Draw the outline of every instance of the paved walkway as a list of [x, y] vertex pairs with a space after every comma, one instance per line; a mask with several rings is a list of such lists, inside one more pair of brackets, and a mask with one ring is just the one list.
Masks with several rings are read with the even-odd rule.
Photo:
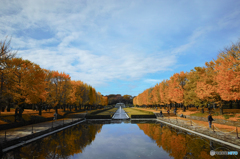
[[116, 112], [112, 118], [113, 119], [129, 119], [129, 118], [125, 111], [121, 108], [121, 105], [118, 110]]
[[[44, 131], [53, 127], [53, 128], [64, 124], [68, 124], [72, 122], [76, 121], [82, 118], [87, 114], [83, 113], [73, 113], [75, 114], [70, 114], [65, 118], [52, 121], [45, 122], [41, 123], [34, 124], [21, 127], [5, 130], [0, 131], [0, 143], [6, 140], [8, 141], [11, 140], [15, 139], [29, 135], [33, 133], [35, 133], [39, 132]], [[6, 132], [6, 136], [5, 134]]]

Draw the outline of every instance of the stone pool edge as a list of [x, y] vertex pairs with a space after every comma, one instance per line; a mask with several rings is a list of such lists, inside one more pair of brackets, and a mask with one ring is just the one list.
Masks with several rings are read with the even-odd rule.
[[158, 121], [165, 124], [170, 125], [177, 128], [190, 132], [203, 137], [209, 139], [213, 140], [220, 143], [227, 145], [240, 150], [240, 146], [226, 141], [224, 141], [220, 139], [206, 135], [192, 130], [176, 125], [159, 119], [155, 119]]
[[34, 141], [45, 137], [55, 133], [63, 130], [78, 124], [86, 121], [86, 119], [84, 119], [80, 121], [72, 124], [70, 125], [68, 125], [64, 127], [54, 130], [45, 134], [40, 135], [36, 137], [32, 138], [17, 144], [7, 147], [2, 149], [2, 153], [8, 152], [9, 151], [18, 147], [20, 147], [26, 144], [28, 144]]

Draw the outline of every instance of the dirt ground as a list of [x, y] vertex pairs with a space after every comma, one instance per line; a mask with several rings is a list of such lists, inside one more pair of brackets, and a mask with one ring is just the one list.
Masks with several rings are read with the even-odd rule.
[[[229, 117], [229, 119], [224, 119], [226, 118], [222, 115], [217, 115], [215, 114], [219, 112], [219, 109], [215, 109], [217, 110], [212, 110], [211, 113], [213, 117], [213, 118], [218, 119], [230, 120], [235, 121], [239, 121], [240, 119], [240, 110], [238, 109], [224, 109], [224, 114], [229, 115], [236, 115], [233, 117]], [[200, 109], [198, 110], [195, 108], [190, 108], [184, 112], [180, 109], [177, 110], [177, 112], [178, 114], [189, 115], [197, 113], [200, 113]], [[162, 109], [158, 109], [157, 112], [155, 109], [147, 108], [135, 108], [138, 109], [143, 110], [150, 111], [154, 112], [159, 113], [160, 110], [162, 110], [163, 113], [166, 113], [167, 111], [167, 110], [162, 108]], [[209, 115], [208, 110], [206, 107], [204, 110], [205, 111], [204, 115], [201, 116], [207, 117]], [[172, 109], [169, 111], [173, 113], [173, 109]]]
[[[39, 111], [28, 109], [24, 109], [23, 114], [24, 114], [28, 115], [23, 119], [27, 120], [30, 120], [30, 117], [33, 116], [40, 116], [45, 118], [49, 118], [54, 117], [55, 110], [54, 109], [50, 109], [50, 110], [51, 111], [47, 110], [48, 111], [42, 110], [42, 115], [39, 115]], [[3, 118], [8, 120], [12, 122], [15, 120], [15, 116], [14, 118], [15, 113], [15, 109], [11, 109], [11, 111], [9, 112], [1, 112], [0, 118], [2, 116]], [[71, 110], [67, 109], [66, 110], [64, 113], [63, 109], [58, 109], [58, 114], [62, 116]], [[85, 111], [81, 112], [76, 112], [75, 109], [72, 109], [71, 114], [74, 113], [85, 113]], [[2, 120], [0, 120], [0, 125], [3, 124], [8, 124], [8, 123]], [[88, 109], [88, 113], [93, 112], [91, 111], [95, 111], [97, 110], [93, 110], [89, 111]]]

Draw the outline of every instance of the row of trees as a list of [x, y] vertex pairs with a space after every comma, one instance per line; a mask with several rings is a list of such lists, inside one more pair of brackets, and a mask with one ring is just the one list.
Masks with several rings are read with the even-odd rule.
[[132, 104], [133, 104], [133, 97], [130, 95], [124, 95], [122, 96], [119, 94], [114, 95], [116, 94], [109, 94], [111, 95], [107, 95], [108, 99], [108, 104], [111, 105], [115, 105], [117, 103]]
[[164, 80], [160, 83], [156, 84], [154, 87], [147, 89], [133, 99], [133, 105], [143, 105], [154, 106], [158, 105], [163, 106], [181, 105], [185, 112], [185, 106], [192, 105], [202, 107], [202, 108], [212, 103], [216, 103], [220, 108], [220, 113], [223, 114], [223, 106], [224, 102], [230, 102], [231, 107], [233, 101], [237, 102], [238, 109], [240, 106], [239, 104], [240, 96], [240, 41], [227, 48], [226, 48], [219, 54], [217, 59], [209, 62], [205, 62], [205, 67], [196, 67], [189, 72], [184, 72], [176, 73], [168, 80]]
[[43, 106], [55, 107], [57, 113], [57, 108], [61, 106], [65, 110], [66, 106], [73, 106], [77, 109], [89, 107], [91, 109], [92, 105], [94, 107], [107, 105], [108, 103], [107, 97], [102, 96], [100, 92], [96, 92], [94, 88], [87, 84], [81, 81], [77, 81], [71, 80], [71, 77], [67, 74], [56, 71], [52, 71], [40, 68], [40, 66], [28, 60], [24, 60], [21, 58], [15, 58], [16, 53], [12, 52], [10, 46], [10, 41], [4, 40], [6, 41], [0, 42], [0, 83], [1, 81], [0, 90], [0, 107], [7, 106], [9, 111], [13, 105], [22, 108], [28, 104], [35, 105], [38, 107], [41, 116], [41, 110]]

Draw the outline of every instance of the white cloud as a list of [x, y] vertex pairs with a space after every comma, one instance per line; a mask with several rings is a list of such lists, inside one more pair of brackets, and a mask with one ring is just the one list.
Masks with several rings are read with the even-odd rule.
[[[173, 3], [162, 1], [153, 1], [150, 3], [146, 1], [110, 1], [106, 0], [96, 1], [92, 0], [84, 1], [49, 1], [45, 0], [31, 1], [2, 1], [0, 8], [0, 36], [3, 40], [6, 35], [12, 36], [12, 45], [15, 49], [19, 49], [18, 55], [24, 58], [32, 61], [47, 69], [62, 71], [69, 73], [73, 80], [81, 80], [94, 86], [99, 86], [115, 80], [123, 80], [132, 81], [143, 77], [147, 83], [158, 83], [152, 77], [144, 77], [150, 74], [162, 71], [171, 70], [178, 62], [179, 56], [189, 53], [188, 51], [192, 48], [204, 37], [214, 30], [218, 30], [225, 29], [231, 25], [235, 26], [239, 26], [239, 10], [226, 13], [222, 10], [226, 7], [231, 9], [229, 2], [220, 1], [216, 2], [202, 1], [194, 1], [187, 3], [180, 1]], [[236, 8], [240, 5], [238, 1]]]
[[40, 65], [41, 67], [53, 70], [57, 70], [61, 72], [69, 73], [73, 80], [81, 80], [94, 86], [98, 86], [107, 82], [119, 79], [124, 80], [135, 80], [140, 78], [149, 73], [155, 73], [155, 72], [167, 70], [169, 66], [173, 65], [177, 61], [175, 56], [170, 57], [161, 55], [152, 57], [146, 57], [142, 55], [130, 52], [128, 56], [123, 56], [120, 58], [116, 58], [116, 56], [96, 55], [88, 51], [81, 50], [74, 48], [69, 49], [65, 48], [66, 49], [60, 48], [64, 50], [59, 55], [59, 50], [29, 50], [19, 51], [18, 56], [28, 59]]
[[162, 82], [164, 80], [162, 79], [145, 79], [144, 82], [152, 84], [156, 84]]

